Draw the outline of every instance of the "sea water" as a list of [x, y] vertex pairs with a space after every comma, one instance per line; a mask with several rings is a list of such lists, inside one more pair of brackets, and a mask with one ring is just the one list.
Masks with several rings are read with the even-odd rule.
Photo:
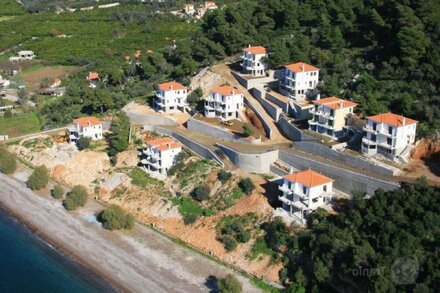
[[115, 292], [116, 290], [95, 274], [81, 265], [68, 258], [56, 250], [33, 233], [16, 219], [7, 214], [4, 210], [0, 209], [0, 292], [81, 292]]

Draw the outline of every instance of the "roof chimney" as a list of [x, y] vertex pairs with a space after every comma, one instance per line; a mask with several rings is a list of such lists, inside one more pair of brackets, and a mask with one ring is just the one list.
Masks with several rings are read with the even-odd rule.
[[406, 121], [406, 119], [402, 114], [402, 124], [405, 125]]
[[317, 94], [316, 100], [320, 100], [321, 97], [320, 94]]
[[341, 110], [343, 107], [343, 101], [340, 101], [339, 104]]
[[302, 63], [301, 68], [302, 72], [306, 71], [305, 70], [305, 66], [304, 63]]

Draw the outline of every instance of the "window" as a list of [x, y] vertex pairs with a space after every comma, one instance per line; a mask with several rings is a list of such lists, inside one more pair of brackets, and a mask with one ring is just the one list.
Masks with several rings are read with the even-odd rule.
[[324, 185], [323, 187], [323, 191], [326, 192], [327, 192], [327, 185]]
[[392, 144], [392, 139], [391, 138], [387, 138], [387, 144], [390, 145]]
[[374, 121], [373, 123], [373, 130], [376, 130], [377, 126], [377, 125]]
[[391, 134], [392, 134], [393, 128], [394, 127], [389, 126], [388, 129], [388, 133]]
[[375, 142], [376, 142], [376, 135], [372, 134], [374, 135], [371, 135], [371, 140]]
[[303, 186], [302, 190], [303, 188], [302, 192], [303, 190], [303, 194], [306, 194], [307, 192], [307, 187]]
[[334, 113], [335, 114], [333, 109], [331, 109], [330, 112], [330, 116], [334, 117]]

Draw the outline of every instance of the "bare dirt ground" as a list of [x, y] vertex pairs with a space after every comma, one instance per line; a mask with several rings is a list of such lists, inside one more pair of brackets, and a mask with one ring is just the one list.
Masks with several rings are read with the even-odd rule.
[[208, 68], [204, 68], [206, 69], [201, 70], [196, 76], [192, 78], [190, 86], [190, 92], [200, 87], [202, 90], [204, 95], [207, 95], [212, 87], [220, 85], [222, 82], [222, 78], [219, 74], [215, 73]]
[[55, 78], [65, 79], [68, 75], [75, 72], [79, 70], [77, 67], [69, 66], [44, 66], [44, 67], [34, 70], [20, 74], [20, 78], [21, 77], [25, 83], [27, 91], [34, 91], [39, 89], [42, 80], [46, 78], [51, 81]]
[[177, 111], [173, 113], [165, 113], [157, 112], [147, 105], [134, 102], [130, 102], [130, 103], [125, 106], [124, 105], [123, 111], [137, 114], [148, 115], [154, 115], [166, 117], [171, 119], [175, 121], [180, 125], [183, 125], [190, 117], [191, 116], [187, 113], [183, 113], [179, 111]]

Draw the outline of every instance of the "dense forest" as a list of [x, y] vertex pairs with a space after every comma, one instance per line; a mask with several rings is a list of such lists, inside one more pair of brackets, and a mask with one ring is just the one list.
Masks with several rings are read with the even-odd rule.
[[307, 229], [293, 236], [289, 236], [288, 229], [280, 220], [265, 224], [267, 246], [283, 255], [287, 264], [280, 274], [288, 288], [288, 292], [431, 292], [440, 287], [440, 265], [438, 261], [440, 254], [440, 214], [440, 187], [430, 187], [423, 178], [413, 185], [404, 185], [401, 189], [387, 192], [378, 189], [374, 197], [367, 199], [359, 195], [353, 197], [337, 215], [330, 215], [324, 210], [319, 210], [313, 214], [309, 220]]

